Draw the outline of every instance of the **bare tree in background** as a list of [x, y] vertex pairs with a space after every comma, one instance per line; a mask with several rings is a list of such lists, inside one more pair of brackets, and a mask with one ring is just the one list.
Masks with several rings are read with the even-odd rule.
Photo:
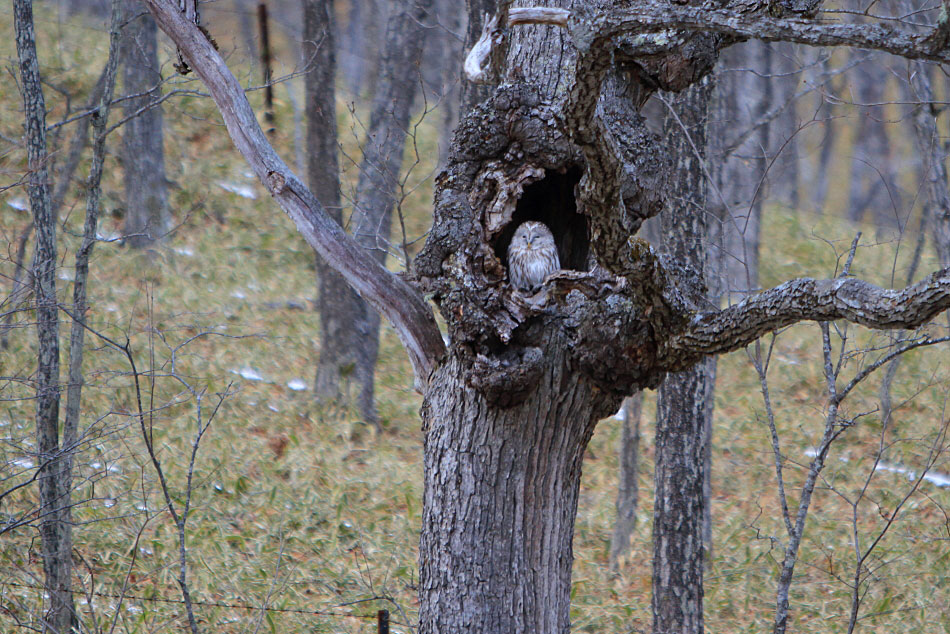
[[[332, 0], [304, 0], [304, 57], [308, 64], [305, 94], [307, 123], [308, 180], [311, 188], [324, 204], [328, 213], [337, 224], [343, 225], [339, 173], [335, 90], [336, 68], [335, 34]], [[320, 350], [314, 388], [316, 399], [326, 403], [347, 399], [351, 393], [351, 383], [358, 387], [356, 370], [359, 346], [359, 333], [353, 326], [353, 315], [358, 311], [357, 298], [341, 275], [317, 255], [316, 266], [318, 281], [318, 307], [321, 323]]]
[[140, 1], [125, 2], [126, 20], [122, 52], [123, 62], [123, 85], [126, 95], [136, 95], [124, 102], [125, 117], [130, 117], [123, 132], [122, 159], [125, 181], [126, 214], [124, 232], [130, 245], [139, 248], [146, 247], [165, 236], [172, 226], [168, 204], [164, 151], [163, 120], [161, 105], [154, 103], [160, 98], [162, 81], [157, 52], [157, 26]]
[[[406, 279], [389, 273], [344, 233], [268, 144], [240, 87], [204, 35], [167, 0], [146, 0], [161, 24], [187, 56], [217, 102], [232, 138], [274, 197], [313, 246], [366, 300], [389, 317], [408, 351], [424, 401], [423, 411], [425, 486], [420, 544], [420, 632], [569, 632], [572, 545], [583, 451], [598, 421], [635, 390], [656, 387], [667, 373], [689, 370], [709, 356], [744, 347], [765, 334], [802, 320], [844, 320], [882, 329], [916, 328], [950, 306], [950, 270], [941, 270], [902, 290], [885, 290], [856, 278], [794, 279], [725, 309], [698, 306], [687, 263], [660, 256], [635, 236], [643, 221], [666, 208], [673, 178], [690, 178], [666, 157], [666, 144], [646, 127], [637, 111], [656, 90], [681, 91], [702, 80], [713, 68], [720, 49], [744, 39], [759, 37], [815, 45], [861, 46], [917, 58], [950, 61], [945, 22], [922, 38], [893, 25], [886, 29], [813, 21], [817, 3], [793, 1], [713, 8], [646, 3], [619, 9], [611, 2], [559, 2], [531, 10], [503, 5], [497, 18], [503, 30], [472, 65], [478, 75], [496, 45], [506, 64], [486, 74], [508, 80], [462, 121], [447, 168], [436, 187], [434, 228]], [[702, 483], [693, 467], [666, 494], [672, 513], [691, 520], [662, 536], [669, 556], [657, 570], [683, 591], [654, 597], [655, 631], [701, 631]], [[549, 277], [539, 294], [527, 296], [508, 285], [504, 253], [516, 226], [526, 220], [544, 220], [554, 232], [563, 270]], [[702, 463], [700, 431], [692, 423], [665, 441]], [[450, 333], [451, 349], [447, 351], [427, 302], [435, 301]], [[617, 104], [613, 81], [625, 82], [626, 107]], [[636, 65], [622, 75], [617, 62]]]
[[32, 267], [33, 289], [36, 305], [38, 344], [38, 365], [36, 375], [36, 442], [38, 466], [39, 502], [38, 510], [46, 599], [42, 631], [65, 634], [78, 627], [71, 586], [73, 544], [72, 533], [72, 464], [79, 437], [79, 413], [82, 383], [83, 327], [78, 323], [86, 309], [86, 282], [89, 258], [96, 236], [99, 201], [99, 188], [105, 151], [106, 124], [115, 80], [119, 27], [119, 1], [114, 1], [111, 25], [109, 58], [96, 94], [100, 98], [92, 115], [95, 139], [92, 165], [89, 181], [83, 244], [76, 256], [77, 273], [72, 307], [74, 320], [70, 341], [69, 379], [62, 442], [59, 435], [60, 419], [60, 378], [59, 307], [56, 284], [57, 255], [56, 234], [57, 219], [50, 190], [46, 130], [46, 110], [36, 49], [31, 2], [18, 0], [13, 5], [26, 128], [29, 177], [28, 190], [36, 235], [36, 242]]
[[737, 300], [758, 289], [758, 269], [760, 230], [770, 135], [768, 122], [755, 126], [772, 105], [770, 90], [764, 90], [769, 82], [759, 76], [767, 72], [769, 43], [751, 41], [742, 43], [723, 52], [715, 90], [710, 125], [712, 163], [710, 168], [715, 181], [708, 196], [710, 212], [715, 219], [713, 228], [716, 247], [710, 257], [718, 258], [717, 269], [722, 277], [719, 287], [728, 300]]
[[30, 176], [28, 190], [36, 236], [36, 242], [32, 270], [37, 310], [38, 362], [36, 377], [36, 443], [40, 468], [38, 476], [40, 492], [40, 506], [44, 513], [40, 528], [45, 585], [48, 596], [44, 630], [59, 634], [69, 631], [74, 614], [73, 599], [70, 593], [71, 545], [70, 525], [63, 518], [63, 502], [68, 494], [59, 475], [62, 463], [59, 436], [59, 409], [60, 405], [58, 311], [56, 292], [56, 218], [52, 216], [46, 138], [46, 106], [40, 79], [33, 21], [32, 4], [29, 0], [16, 0], [13, 4], [28, 147]]

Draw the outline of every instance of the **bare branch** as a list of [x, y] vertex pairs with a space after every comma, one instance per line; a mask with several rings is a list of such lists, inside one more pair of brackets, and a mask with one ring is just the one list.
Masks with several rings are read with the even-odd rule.
[[419, 386], [424, 385], [446, 350], [433, 315], [420, 294], [398, 277], [390, 273], [372, 258], [327, 215], [322, 205], [277, 154], [265, 137], [239, 83], [205, 34], [179, 12], [177, 4], [169, 0], [146, 0], [146, 4], [162, 30], [171, 37], [209, 89], [235, 145], [275, 199], [295, 223], [298, 230], [312, 247], [359, 293], [378, 311], [390, 319], [411, 359]]
[[[772, 17], [765, 11], [767, 7], [763, 3], [751, 11], [739, 13], [735, 8], [714, 10], [693, 6], [666, 4], [660, 5], [638, 4], [636, 8], [610, 11], [589, 19], [574, 12], [568, 25], [576, 46], [584, 50], [596, 41], [623, 35], [654, 34], [669, 30], [683, 30], [721, 34], [739, 41], [749, 39], [792, 42], [814, 46], [843, 46], [871, 50], [878, 50], [909, 59], [923, 59], [941, 62], [950, 62], [950, 52], [928, 33], [920, 34], [910, 28], [900, 28], [889, 23], [869, 24], [848, 24], [824, 22], [813, 19]], [[939, 25], [931, 33], [943, 28]]]
[[667, 342], [667, 353], [681, 358], [683, 352], [695, 354], [718, 354], [743, 347], [766, 333], [803, 320], [826, 321], [842, 319], [876, 329], [905, 329], [916, 328], [950, 307], [950, 267], [936, 272], [921, 281], [902, 290], [883, 289], [867, 282], [852, 278], [839, 278], [832, 280], [796, 279], [748, 298], [738, 304], [719, 311], [709, 311], [696, 314], [684, 331]]

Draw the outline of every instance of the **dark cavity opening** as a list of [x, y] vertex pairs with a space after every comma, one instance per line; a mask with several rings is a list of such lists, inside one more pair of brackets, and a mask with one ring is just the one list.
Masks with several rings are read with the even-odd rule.
[[515, 231], [523, 222], [531, 220], [543, 222], [550, 228], [554, 236], [562, 269], [589, 271], [589, 230], [587, 217], [578, 213], [574, 194], [575, 188], [583, 174], [579, 168], [573, 166], [565, 173], [547, 169], [543, 179], [525, 187], [524, 191], [517, 204], [512, 220], [501, 232], [495, 242], [495, 253], [499, 259], [507, 264], [507, 250]]

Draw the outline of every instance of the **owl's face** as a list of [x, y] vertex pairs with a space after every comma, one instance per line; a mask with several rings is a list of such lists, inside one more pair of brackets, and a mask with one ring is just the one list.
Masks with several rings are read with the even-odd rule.
[[517, 229], [512, 240], [513, 244], [517, 243], [518, 247], [532, 251], [549, 248], [552, 244], [554, 239], [552, 233], [548, 227], [543, 223], [535, 221], [528, 221], [521, 224]]

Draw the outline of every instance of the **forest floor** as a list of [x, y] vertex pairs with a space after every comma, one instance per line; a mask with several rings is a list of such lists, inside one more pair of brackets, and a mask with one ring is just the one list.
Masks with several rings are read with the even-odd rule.
[[[146, 419], [176, 504], [182, 504], [195, 433], [222, 401], [198, 447], [187, 527], [188, 574], [200, 624], [214, 632], [372, 632], [377, 608], [393, 611], [394, 631], [407, 632], [416, 612], [417, 540], [421, 521], [422, 437], [410, 367], [393, 331], [384, 324], [376, 387], [383, 431], [379, 437], [352, 412], [320, 408], [310, 393], [320, 338], [312, 251], [254, 178], [231, 145], [209, 98], [189, 93], [165, 102], [166, 162], [176, 229], [160, 247], [136, 254], [117, 239], [122, 225], [122, 175], [118, 158], [121, 131], [110, 136], [100, 235], [90, 267], [90, 326], [117, 342], [130, 342], [141, 377]], [[855, 567], [854, 527], [863, 550], [889, 525], [866, 564], [860, 623], [866, 631], [950, 633], [950, 487], [936, 477], [921, 481], [890, 525], [896, 506], [915, 484], [905, 471], [950, 473], [950, 456], [930, 449], [944, 449], [950, 374], [945, 347], [906, 354], [893, 386], [894, 415], [885, 429], [877, 412], [881, 372], [868, 379], [844, 405], [843, 416], [860, 417], [832, 449], [812, 506], [792, 594], [792, 631], [846, 632]], [[178, 540], [143, 441], [130, 367], [122, 355], [90, 335], [86, 352], [81, 447], [75, 458], [74, 520], [77, 603], [85, 621], [107, 630], [114, 617], [124, 632], [159, 632], [185, 628], [178, 586]], [[760, 632], [770, 629], [785, 535], [778, 498], [770, 434], [752, 348], [720, 358], [713, 439], [713, 549], [706, 576], [706, 623], [709, 632]], [[611, 417], [599, 425], [586, 455], [576, 528], [572, 615], [575, 632], [647, 632], [650, 623], [653, 395], [645, 397], [638, 523], [631, 550], [616, 575], [607, 566], [618, 480], [621, 421]], [[768, 203], [763, 221], [761, 282], [766, 287], [799, 276], [829, 277], [839, 273], [856, 230], [865, 231], [852, 274], [884, 286], [902, 286], [917, 234], [913, 224], [901, 238], [838, 220], [841, 192], [833, 191], [823, 216]], [[784, 330], [774, 340], [768, 378], [785, 465], [785, 485], [793, 507], [822, 430], [826, 400], [819, 326], [805, 324]], [[36, 473], [29, 378], [35, 366], [35, 336], [29, 312], [18, 313], [8, 350], [0, 352], [0, 490]], [[51, 124], [66, 116], [60, 90], [71, 92], [76, 110], [103, 66], [107, 33], [92, 20], [68, 19], [41, 7], [36, 18]], [[21, 106], [12, 77], [16, 54], [12, 36], [0, 40], [0, 57], [10, 69], [0, 99], [0, 288], [9, 294], [17, 237], [30, 221], [25, 188], [10, 186], [24, 175]], [[18, 621], [35, 622], [43, 594], [37, 530], [26, 526], [0, 537], [0, 631], [14, 631]], [[410, 172], [401, 204], [407, 236], [393, 235], [394, 253], [417, 251], [429, 223], [439, 112], [422, 117], [406, 155]], [[83, 187], [75, 185], [61, 214], [59, 292], [67, 302], [84, 211]], [[345, 191], [353, 192], [366, 100], [351, 108], [342, 98], [339, 107]], [[293, 99], [302, 99], [302, 79], [279, 84], [274, 144], [291, 165], [295, 160]], [[889, 336], [850, 327], [841, 384], [878, 357]], [[33, 509], [37, 488], [30, 486], [2, 499], [0, 523]], [[162, 48], [166, 89], [203, 90], [196, 81], [173, 77], [168, 46]], [[235, 49], [231, 64], [254, 86], [246, 59]], [[10, 8], [0, 9], [0, 33], [12, 34]], [[936, 258], [927, 250], [921, 272], [934, 271]], [[252, 90], [248, 97], [259, 110], [263, 93]], [[865, 496], [855, 510], [850, 503], [866, 485]], [[70, 137], [72, 126], [63, 127], [59, 145]], [[64, 342], [69, 319], [61, 314]], [[942, 334], [946, 320], [930, 329]]]

